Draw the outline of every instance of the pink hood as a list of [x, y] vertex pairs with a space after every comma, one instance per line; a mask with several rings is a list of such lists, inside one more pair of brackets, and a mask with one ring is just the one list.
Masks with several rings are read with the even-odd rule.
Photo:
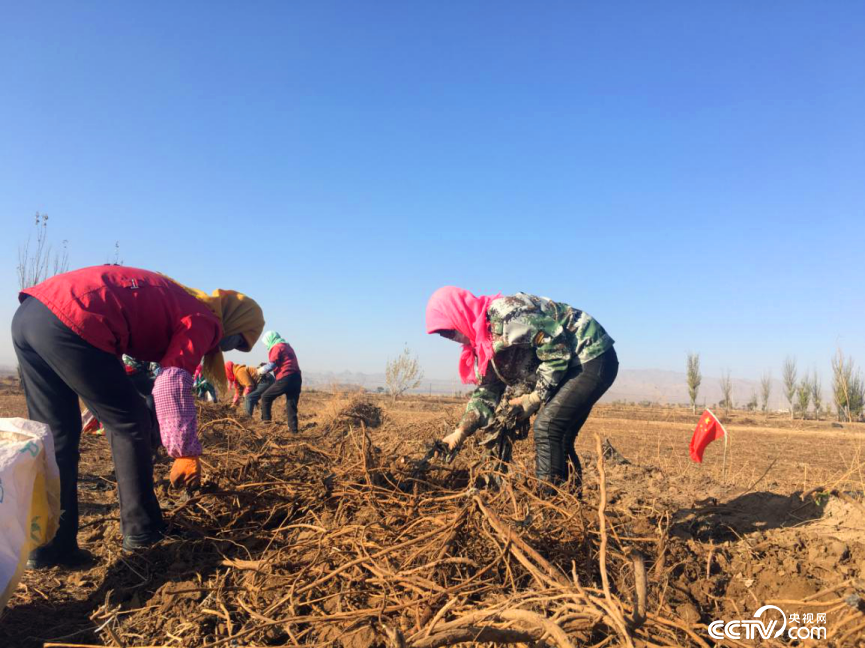
[[426, 327], [429, 334], [444, 330], [456, 330], [466, 336], [471, 343], [463, 346], [459, 366], [459, 372], [463, 383], [477, 383], [474, 369], [474, 362], [476, 357], [480, 374], [485, 375], [489, 363], [493, 355], [490, 327], [487, 318], [487, 311], [492, 301], [502, 295], [476, 297], [467, 290], [451, 286], [446, 286], [437, 290], [429, 300], [426, 311]]

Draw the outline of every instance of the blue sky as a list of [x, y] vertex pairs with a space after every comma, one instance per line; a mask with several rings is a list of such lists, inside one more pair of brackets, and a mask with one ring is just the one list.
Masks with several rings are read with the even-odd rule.
[[[478, 293], [529, 291], [570, 303], [595, 315], [614, 337], [624, 367], [683, 370], [686, 351], [699, 351], [708, 376], [728, 367], [736, 377], [753, 378], [791, 354], [828, 377], [830, 357], [838, 345], [864, 362], [862, 281], [865, 220], [865, 4], [858, 2], [459, 2], [5, 3], [0, 18], [0, 282], [7, 296], [0, 309], [6, 331], [15, 307], [17, 246], [27, 238], [35, 211], [48, 213], [52, 240], [67, 239], [73, 267], [111, 260], [116, 240], [125, 264], [159, 270], [202, 289], [234, 288], [259, 299], [271, 326], [291, 340], [305, 369], [378, 372], [406, 343], [418, 353], [429, 377], [456, 377], [457, 345], [424, 334], [424, 303], [435, 287], [456, 283]], [[8, 334], [0, 338], [0, 364], [15, 362]]]

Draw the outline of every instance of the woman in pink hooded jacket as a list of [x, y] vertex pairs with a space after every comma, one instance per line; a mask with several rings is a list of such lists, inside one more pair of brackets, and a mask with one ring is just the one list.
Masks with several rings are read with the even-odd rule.
[[572, 475], [578, 493], [581, 483], [581, 465], [573, 447], [576, 437], [598, 399], [606, 392], [616, 378], [618, 363], [613, 340], [599, 323], [586, 313], [566, 304], [524, 293], [478, 297], [464, 289], [448, 286], [436, 291], [428, 302], [426, 314], [427, 331], [460, 343], [462, 348], [459, 370], [463, 382], [477, 384], [457, 429], [442, 440], [452, 449], [457, 447], [470, 435], [489, 424], [507, 386], [518, 386], [522, 394], [507, 403], [525, 419], [543, 407], [535, 421], [536, 476], [543, 482], [557, 484], [565, 481]]

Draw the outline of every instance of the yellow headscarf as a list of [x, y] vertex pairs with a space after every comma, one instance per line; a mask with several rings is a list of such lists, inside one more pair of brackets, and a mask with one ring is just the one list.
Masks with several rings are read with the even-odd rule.
[[[244, 338], [247, 346], [246, 352], [251, 350], [262, 333], [265, 323], [262, 308], [251, 298], [237, 291], [217, 289], [210, 295], [200, 290], [191, 288], [171, 279], [208, 307], [221, 321], [223, 329], [223, 337], [238, 334]], [[217, 346], [215, 350], [205, 356], [203, 362], [203, 376], [223, 393], [227, 391], [227, 384], [222, 351]]]

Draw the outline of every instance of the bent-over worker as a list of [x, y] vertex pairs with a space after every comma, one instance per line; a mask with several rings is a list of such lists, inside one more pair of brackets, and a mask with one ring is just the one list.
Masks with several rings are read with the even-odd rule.
[[222, 386], [225, 382], [222, 351], [233, 349], [249, 351], [263, 329], [263, 315], [255, 301], [235, 291], [217, 290], [211, 295], [185, 286], [153, 271], [105, 264], [58, 275], [20, 293], [20, 303], [12, 323], [13, 342], [21, 369], [30, 419], [48, 424], [52, 431], [61, 484], [61, 517], [58, 531], [51, 543], [30, 553], [30, 568], [75, 564], [87, 559], [77, 544], [78, 520], [77, 488], [81, 421], [78, 403], [79, 397], [107, 429], [118, 485], [123, 546], [126, 550], [149, 546], [163, 536], [163, 518], [154, 492], [151, 444], [151, 416], [146, 403], [125, 373], [120, 358], [125, 352], [142, 361], [161, 364], [152, 392], [163, 445], [174, 461], [169, 478], [174, 485], [194, 485], [200, 478], [201, 447], [197, 433], [196, 409], [192, 392], [192, 372], [204, 356], [204, 375]]
[[599, 323], [586, 313], [566, 304], [524, 293], [507, 296], [476, 296], [466, 290], [448, 286], [436, 291], [429, 300], [426, 312], [426, 327], [429, 334], [435, 333], [462, 344], [459, 372], [463, 382], [477, 384], [458, 427], [442, 440], [453, 450], [472, 434], [489, 423], [507, 384], [534, 384], [533, 390], [509, 403], [525, 419], [544, 407], [534, 422], [537, 479], [556, 485], [567, 480], [572, 469], [578, 493], [583, 473], [573, 444], [594, 405], [613, 383], [619, 369], [613, 340]]
[[225, 366], [227, 379], [234, 390], [232, 405], [236, 406], [242, 397], [247, 415], [252, 416], [255, 406], [260, 399], [261, 393], [256, 394], [253, 398], [253, 393], [258, 391], [262, 392], [273, 383], [273, 378], [268, 374], [260, 377], [256, 368], [227, 361]]

